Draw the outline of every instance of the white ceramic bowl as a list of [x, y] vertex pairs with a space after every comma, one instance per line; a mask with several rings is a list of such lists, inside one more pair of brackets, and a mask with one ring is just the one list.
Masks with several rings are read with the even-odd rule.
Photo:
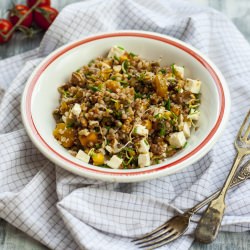
[[[155, 178], [173, 173], [187, 167], [198, 160], [208, 152], [214, 144], [225, 127], [229, 115], [230, 105], [230, 97], [228, 88], [224, 78], [216, 66], [204, 55], [189, 45], [174, 38], [159, 34], [140, 31], [117, 31], [112, 33], [107, 33], [93, 36], [76, 41], [66, 45], [58, 49], [45, 58], [32, 74], [27, 82], [22, 98], [22, 104], [21, 106], [23, 122], [28, 134], [33, 142], [42, 153], [53, 162], [67, 170], [76, 174], [105, 181], [122, 182], [129, 182], [140, 181]], [[98, 167], [84, 163], [69, 154], [54, 138], [52, 134], [55, 124], [52, 112], [58, 105], [59, 95], [56, 88], [68, 80], [72, 72], [93, 59], [101, 55], [105, 55], [113, 45], [119, 45], [124, 47], [129, 51], [133, 52], [140, 55], [146, 59], [158, 59], [162, 57], [161, 65], [175, 63], [178, 65], [185, 66], [185, 77], [199, 79], [203, 82], [201, 90], [201, 105], [200, 128], [192, 134], [187, 147], [163, 163], [139, 169], [129, 170], [117, 170]]]

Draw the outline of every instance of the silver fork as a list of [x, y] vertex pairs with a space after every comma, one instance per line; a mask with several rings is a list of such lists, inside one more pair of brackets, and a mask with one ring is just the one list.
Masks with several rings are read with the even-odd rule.
[[[135, 244], [141, 246], [138, 248], [146, 248], [151, 247], [148, 249], [154, 249], [162, 246], [180, 237], [185, 233], [189, 226], [191, 217], [199, 210], [206, 205], [216, 197], [220, 192], [220, 190], [215, 193], [184, 213], [175, 216], [151, 232], [146, 234], [141, 237], [132, 240], [132, 242], [136, 242]], [[247, 161], [242, 167], [240, 171], [236, 174], [234, 178], [230, 184], [230, 188], [234, 187], [239, 184], [250, 178], [250, 161]], [[242, 138], [247, 138], [246, 133], [250, 133], [250, 124], [249, 124], [246, 132], [241, 138], [241, 135], [246, 124], [249, 119], [250, 115], [250, 111], [249, 111], [241, 127], [237, 136], [236, 140], [238, 140], [242, 143], [243, 142]]]
[[225, 198], [226, 194], [232, 180], [237, 170], [240, 163], [244, 156], [250, 154], [250, 137], [249, 139], [250, 131], [250, 111], [249, 111], [239, 131], [234, 144], [237, 151], [237, 154], [235, 158], [234, 163], [223, 186], [220, 191], [219, 195], [214, 199], [211, 202], [202, 216], [199, 222], [194, 235], [196, 240], [205, 243], [210, 243], [216, 239], [224, 215], [225, 207], [226, 209]]

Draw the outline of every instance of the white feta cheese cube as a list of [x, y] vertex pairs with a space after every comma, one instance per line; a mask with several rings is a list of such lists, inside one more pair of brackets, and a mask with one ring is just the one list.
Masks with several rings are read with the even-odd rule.
[[190, 131], [189, 126], [187, 122], [184, 122], [183, 125], [183, 131], [186, 138], [190, 137]]
[[122, 163], [123, 161], [123, 160], [115, 155], [113, 155], [110, 160], [105, 163], [110, 167], [114, 169], [118, 169]]
[[125, 54], [125, 50], [120, 47], [119, 47], [116, 45], [112, 47], [109, 52], [107, 57], [109, 58], [113, 58], [115, 57], [119, 58], [123, 55]]
[[175, 146], [173, 147], [179, 148], [183, 147], [186, 142], [186, 139], [183, 131], [179, 132], [177, 132], [170, 134], [169, 141], [170, 145]]
[[142, 125], [138, 124], [140, 125], [136, 125], [134, 129], [134, 133], [142, 136], [148, 136], [148, 129], [146, 129], [146, 127]]
[[153, 115], [155, 116], [159, 114], [162, 114], [167, 110], [163, 107], [156, 107], [155, 106]]
[[76, 105], [75, 103], [72, 109], [72, 113], [77, 117], [79, 116], [81, 112], [81, 108], [80, 104], [76, 103]]
[[148, 153], [144, 153], [146, 154], [139, 154], [138, 160], [138, 164], [140, 168], [145, 167], [150, 165], [150, 154]]
[[200, 112], [199, 111], [195, 111], [195, 112], [189, 114], [187, 117], [188, 118], [192, 120], [199, 120]]
[[196, 80], [192, 80], [194, 79], [187, 78], [185, 83], [184, 85], [184, 89], [191, 92], [195, 94], [198, 94], [200, 92], [201, 82], [202, 81]]
[[76, 156], [76, 158], [86, 163], [88, 163], [90, 159], [90, 156], [83, 151], [81, 150], [79, 150]]
[[114, 67], [113, 65], [113, 70], [118, 73], [121, 71], [122, 67], [121, 65], [115, 65]]
[[180, 66], [174, 65], [175, 74], [182, 79], [184, 78], [184, 67]]
[[106, 144], [105, 148], [109, 153], [113, 153], [113, 148], [111, 146], [107, 145]]
[[146, 139], [144, 139], [139, 142], [138, 152], [141, 153], [148, 153], [149, 151], [150, 146]]

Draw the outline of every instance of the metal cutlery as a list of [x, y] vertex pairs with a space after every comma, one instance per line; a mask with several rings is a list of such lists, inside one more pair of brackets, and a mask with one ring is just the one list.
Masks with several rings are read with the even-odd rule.
[[[133, 240], [132, 241], [134, 242], [142, 248], [146, 247], [150, 247], [150, 249], [154, 249], [158, 247], [162, 246], [178, 238], [185, 233], [189, 226], [190, 220], [193, 215], [199, 210], [206, 205], [219, 194], [220, 191], [218, 191], [212, 195], [193, 207], [189, 209], [182, 214], [177, 215], [172, 218], [151, 232]], [[230, 189], [242, 183], [250, 178], [250, 160], [244, 164], [240, 170], [236, 175], [230, 185]]]
[[[145, 248], [154, 249], [162, 246], [180, 237], [185, 233], [189, 226], [191, 217], [199, 210], [221, 194], [221, 189], [192, 208], [188, 209], [187, 211], [182, 214], [177, 215], [172, 218], [151, 232], [146, 234], [141, 237], [132, 240], [136, 245], [140, 245], [140, 248]], [[250, 117], [250, 111], [249, 111], [238, 133], [235, 143], [238, 153], [233, 165], [232, 170], [229, 175], [230, 179], [226, 180], [227, 187], [224, 191], [228, 189], [236, 186], [250, 178], [250, 161], [246, 162], [241, 168], [239, 172], [235, 175], [238, 166], [243, 156], [250, 153], [250, 141], [248, 137], [250, 133], [250, 123], [244, 133], [243, 131]], [[198, 237], [205, 235], [206, 239], [211, 237], [211, 235], [215, 235], [215, 231], [209, 233], [210, 228], [209, 223], [213, 220], [213, 225], [217, 225], [213, 228], [218, 231], [218, 219], [214, 220], [209, 217], [205, 217], [196, 232]], [[222, 216], [218, 218], [220, 223], [223, 215], [224, 209], [222, 208], [219, 213]], [[212, 213], [210, 212], [205, 214], [211, 217]], [[234, 179], [231, 181], [232, 177]]]
[[238, 152], [235, 158], [234, 163], [224, 184], [217, 197], [211, 201], [211, 202], [202, 216], [199, 222], [195, 232], [195, 239], [202, 243], [210, 243], [214, 241], [217, 236], [222, 220], [224, 214], [225, 206], [226, 208], [225, 201], [225, 197], [231, 183], [241, 161], [245, 155], [250, 154], [250, 137], [249, 139], [250, 131], [250, 111], [249, 111], [243, 122], [235, 140], [234, 144], [237, 151]]

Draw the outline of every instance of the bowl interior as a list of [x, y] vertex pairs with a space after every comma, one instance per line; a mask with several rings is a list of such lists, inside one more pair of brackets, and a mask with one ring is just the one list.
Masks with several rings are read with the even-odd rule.
[[[219, 114], [220, 103], [219, 102], [219, 94], [213, 78], [205, 67], [196, 59], [193, 56], [182, 49], [170, 44], [160, 41], [142, 37], [134, 37], [122, 36], [120, 37], [110, 37], [85, 43], [67, 50], [54, 60], [49, 65], [42, 73], [38, 79], [31, 96], [31, 112], [34, 124], [38, 132], [47, 144], [56, 151], [59, 155], [63, 155], [66, 159], [88, 167], [94, 169], [98, 167], [83, 163], [68, 153], [53, 137], [52, 132], [55, 127], [55, 122], [52, 115], [52, 111], [59, 105], [59, 95], [56, 89], [68, 80], [72, 72], [93, 59], [101, 55], [105, 55], [113, 45], [119, 45], [125, 48], [127, 51], [135, 53], [146, 59], [155, 60], [161, 59], [161, 65], [176, 63], [178, 65], [185, 66], [185, 77], [202, 80], [201, 95], [201, 104], [200, 109], [201, 113], [200, 120], [200, 126], [197, 131], [193, 131], [186, 148], [167, 160], [163, 163], [148, 168], [151, 168], [173, 162], [179, 159], [193, 150], [206, 138], [215, 124]], [[125, 170], [128, 171], [145, 171], [142, 169], [137, 170]], [[108, 168], [103, 171], [110, 171]]]

